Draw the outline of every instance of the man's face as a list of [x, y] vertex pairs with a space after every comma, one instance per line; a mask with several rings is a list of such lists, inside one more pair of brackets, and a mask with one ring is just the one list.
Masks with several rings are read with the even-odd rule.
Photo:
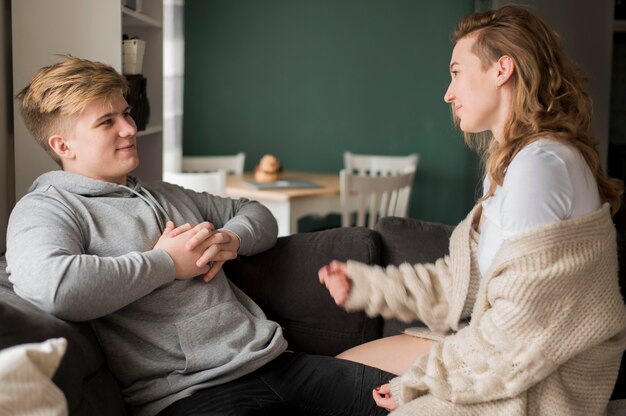
[[63, 170], [76, 173], [92, 178], [120, 184], [126, 184], [126, 175], [138, 166], [139, 160], [136, 147], [136, 125], [130, 114], [130, 107], [121, 93], [113, 93], [108, 99], [101, 99], [90, 102], [81, 114], [75, 117], [74, 128], [70, 128], [64, 140], [69, 150], [67, 157], [62, 158]]

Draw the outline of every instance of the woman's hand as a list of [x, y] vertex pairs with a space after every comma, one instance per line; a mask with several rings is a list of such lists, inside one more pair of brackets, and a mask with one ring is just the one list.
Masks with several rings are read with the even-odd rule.
[[388, 411], [392, 411], [396, 409], [396, 405], [394, 400], [391, 395], [390, 384], [388, 383], [378, 387], [373, 390], [373, 397], [375, 401], [378, 406], [387, 410]]
[[347, 263], [334, 260], [329, 265], [323, 266], [318, 272], [320, 282], [326, 286], [337, 305], [341, 306], [345, 303], [351, 288], [351, 283], [347, 271]]

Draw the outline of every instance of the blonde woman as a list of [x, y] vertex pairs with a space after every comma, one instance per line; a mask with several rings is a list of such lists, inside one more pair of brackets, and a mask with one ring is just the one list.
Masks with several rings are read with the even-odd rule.
[[429, 330], [408, 329], [404, 334], [371, 342], [344, 352], [338, 357], [363, 363], [400, 375], [372, 392], [377, 404], [399, 415], [604, 415], [626, 344], [626, 309], [618, 287], [615, 233], [611, 216], [618, 208], [623, 183], [607, 177], [602, 170], [594, 138], [590, 135], [591, 101], [583, 87], [584, 77], [567, 57], [557, 35], [537, 17], [519, 6], [506, 6], [496, 10], [476, 13], [461, 20], [454, 30], [450, 71], [452, 79], [443, 99], [451, 105], [457, 123], [470, 146], [476, 146], [482, 154], [485, 171], [483, 195], [464, 221], [457, 226], [450, 240], [450, 254], [434, 263], [383, 268], [351, 262], [333, 262], [319, 271], [320, 279], [338, 304], [349, 310], [365, 310], [368, 314], [424, 321]]

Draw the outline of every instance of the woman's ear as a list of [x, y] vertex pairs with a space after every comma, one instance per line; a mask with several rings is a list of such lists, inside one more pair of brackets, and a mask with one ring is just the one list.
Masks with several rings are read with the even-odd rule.
[[49, 145], [57, 155], [58, 155], [60, 159], [72, 159], [75, 157], [74, 153], [64, 137], [60, 135], [56, 134], [49, 137], [48, 142]]
[[502, 55], [498, 60], [496, 64], [497, 68], [497, 75], [496, 86], [499, 87], [506, 83], [512, 76], [515, 69], [515, 64], [513, 60], [507, 55]]

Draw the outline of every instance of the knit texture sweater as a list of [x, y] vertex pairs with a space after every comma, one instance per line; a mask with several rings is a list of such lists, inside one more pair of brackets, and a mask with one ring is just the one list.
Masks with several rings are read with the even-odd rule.
[[[353, 286], [345, 305], [348, 310], [362, 309], [371, 315], [423, 321], [440, 339], [427, 353], [419, 357], [407, 372], [391, 381], [392, 396], [398, 406], [393, 416], [415, 415], [600, 415], [605, 413], [626, 344], [626, 310], [618, 285], [615, 229], [611, 219], [609, 207], [605, 204], [602, 208], [586, 216], [542, 226], [505, 241], [485, 275], [480, 277], [476, 261], [476, 236], [473, 227], [480, 217], [480, 206], [476, 206], [454, 231], [450, 241], [450, 255], [432, 264], [390, 266], [385, 269], [349, 261], [347, 267]], [[460, 323], [469, 310], [472, 316], [468, 326], [461, 327]]]

